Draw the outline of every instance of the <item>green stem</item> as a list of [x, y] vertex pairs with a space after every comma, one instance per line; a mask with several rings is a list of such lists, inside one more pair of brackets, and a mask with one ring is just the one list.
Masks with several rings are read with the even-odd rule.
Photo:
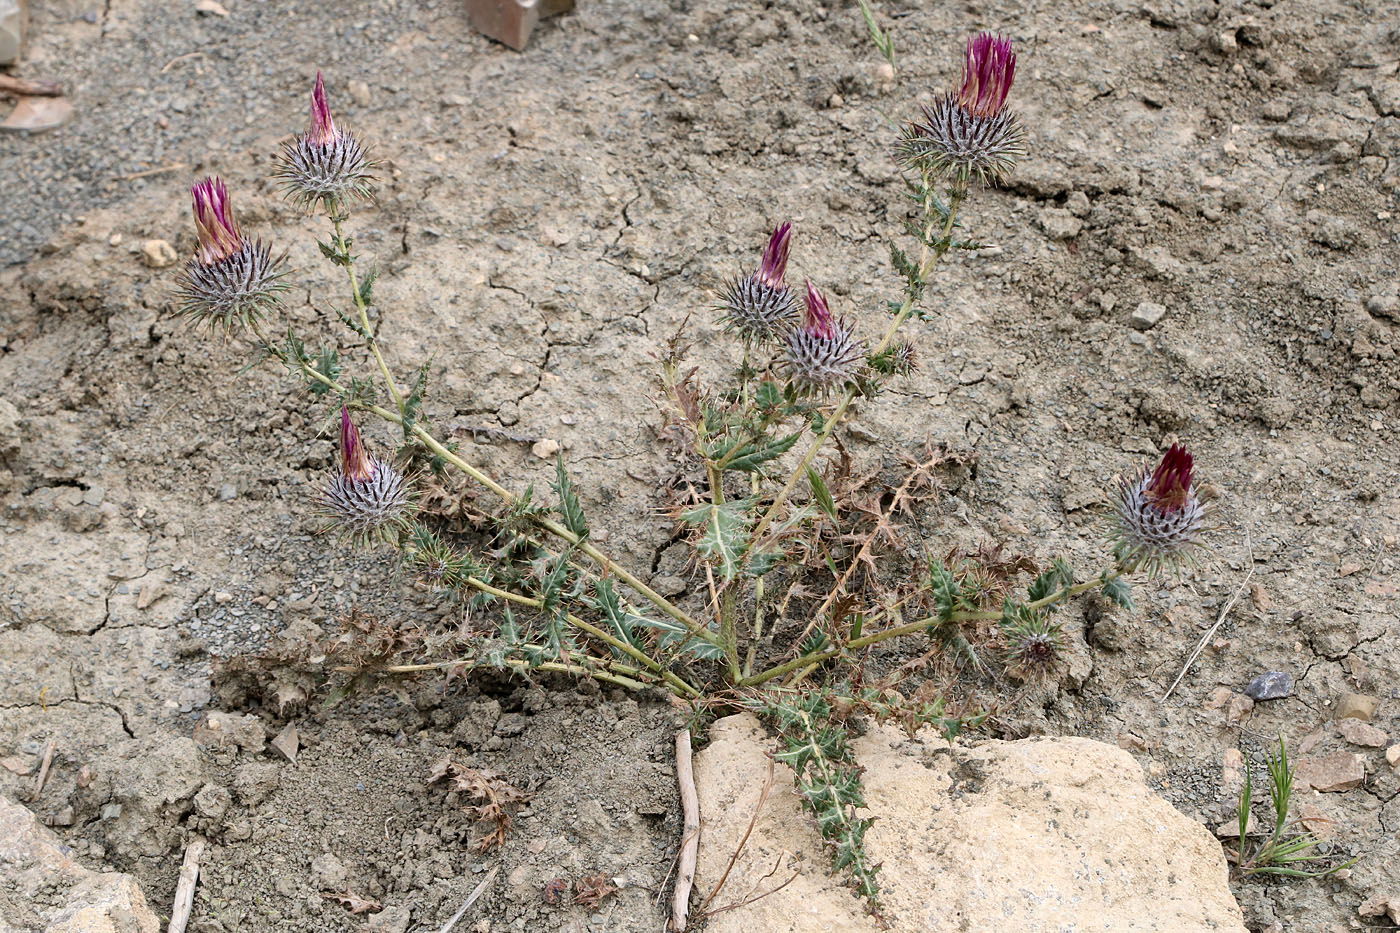
[[[575, 627], [601, 640], [626, 654], [665, 680], [676, 693], [698, 698], [700, 691], [674, 674], [664, 669], [661, 664], [634, 646], [571, 613], [565, 613], [566, 620]], [[543, 600], [500, 589], [477, 578], [468, 576], [464, 582], [478, 591], [521, 605], [537, 609], [543, 609]]]
[[336, 247], [345, 260], [344, 264], [363, 331], [363, 335], [385, 381], [387, 388], [396, 408], [401, 412], [404, 410], [404, 403], [394, 380], [382, 356], [368, 318], [368, 308], [359, 287], [353, 259], [349, 253], [348, 245], [342, 231], [341, 215], [332, 210], [330, 215], [336, 239]]
[[[757, 541], [772, 522], [833, 432], [857, 393], [857, 387], [847, 388], [835, 410], [828, 418], [822, 432], [808, 448], [780, 491], [755, 528], [750, 540]], [[951, 190], [948, 211], [937, 247], [932, 249], [926, 241], [922, 247], [919, 271], [919, 283], [925, 282], [932, 267], [949, 249], [952, 230], [966, 191], [966, 180], [960, 180]], [[899, 329], [913, 312], [916, 296], [914, 289], [909, 289], [903, 302], [881, 340], [870, 355], [877, 356], [886, 350], [894, 339]], [[925, 242], [932, 231], [931, 226], [925, 226]]]
[[[738, 686], [755, 686], [798, 669], [822, 663], [847, 651], [867, 647], [893, 638], [916, 633], [931, 625], [943, 622], [963, 622], [981, 620], [997, 620], [1003, 617], [1001, 611], [983, 610], [958, 610], [945, 617], [933, 616], [852, 640], [843, 645], [794, 659], [775, 666], [757, 675], [744, 678]], [[1121, 575], [1116, 570], [1107, 572], [1092, 580], [1061, 589], [1041, 599], [1025, 604], [1026, 608], [1033, 610], [1042, 608], [1103, 585]]]

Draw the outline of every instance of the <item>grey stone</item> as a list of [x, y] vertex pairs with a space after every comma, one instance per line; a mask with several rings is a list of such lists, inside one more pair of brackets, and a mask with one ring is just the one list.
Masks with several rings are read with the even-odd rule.
[[1279, 671], [1271, 671], [1259, 675], [1250, 682], [1244, 690], [1245, 695], [1256, 701], [1262, 701], [1286, 698], [1291, 694], [1293, 683], [1290, 673]]
[[18, 62], [21, 56], [24, 42], [26, 14], [24, 0], [0, 0], [0, 66], [9, 65]]
[[1081, 232], [1082, 222], [1068, 210], [1060, 208], [1045, 208], [1040, 213], [1038, 218], [1039, 224], [1044, 233], [1052, 240], [1064, 240], [1073, 238]]
[[1164, 305], [1152, 302], [1142, 302], [1136, 307], [1130, 318], [1130, 325], [1138, 330], [1147, 330], [1155, 326], [1165, 315], [1167, 310]]

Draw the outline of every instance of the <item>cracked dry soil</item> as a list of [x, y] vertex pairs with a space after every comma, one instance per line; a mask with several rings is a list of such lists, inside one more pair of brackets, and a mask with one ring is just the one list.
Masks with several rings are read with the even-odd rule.
[[[226, 2], [227, 18], [150, 0], [59, 0], [35, 6], [27, 75], [59, 78], [73, 90], [78, 118], [49, 136], [1, 138], [0, 297], [0, 791], [25, 794], [47, 742], [56, 744], [52, 775], [35, 808], [86, 861], [134, 872], [160, 910], [168, 911], [183, 842], [194, 831], [212, 836], [194, 919], [199, 931], [361, 929], [364, 922], [321, 894], [348, 887], [395, 910], [379, 923], [436, 930], [493, 864], [503, 869], [464, 930], [658, 930], [680, 830], [669, 745], [677, 717], [664, 703], [565, 683], [435, 683], [298, 717], [303, 749], [294, 766], [235, 745], [192, 750], [187, 739], [209, 708], [256, 702], [210, 692], [210, 658], [258, 647], [287, 625], [326, 627], [354, 606], [422, 626], [456, 619], [402, 581], [384, 555], [351, 555], [314, 536], [306, 496], [333, 457], [320, 412], [269, 367], [237, 375], [242, 349], [192, 333], [172, 316], [172, 270], [141, 265], [145, 239], [192, 248], [184, 186], [206, 171], [228, 178], [246, 227], [291, 249], [298, 298], [288, 312], [300, 329], [322, 334], [329, 273], [315, 253], [316, 224], [294, 214], [264, 178], [279, 140], [303, 124], [310, 77], [325, 70], [337, 118], [370, 137], [383, 166], [379, 202], [351, 220], [359, 252], [378, 263], [382, 335], [399, 373], [433, 355], [431, 412], [471, 459], [515, 485], [544, 487], [549, 466], [530, 445], [555, 440], [579, 475], [598, 537], [665, 591], [699, 598], [656, 492], [671, 470], [653, 436], [652, 355], [689, 314], [700, 365], [717, 374], [727, 358], [709, 307], [720, 281], [750, 264], [776, 219], [796, 222], [793, 270], [829, 288], [838, 309], [871, 333], [896, 286], [885, 259], [905, 206], [889, 157], [890, 124], [955, 75], [960, 37], [985, 26], [1009, 32], [1022, 55], [1015, 95], [1032, 151], [1008, 188], [972, 198], [967, 223], [992, 248], [944, 266], [929, 321], [914, 326], [923, 370], [854, 413], [846, 445], [861, 469], [898, 472], [898, 454], [932, 442], [977, 454], [922, 522], [929, 550], [996, 539], [1041, 559], [1062, 552], [1087, 569], [1099, 557], [1103, 484], [1179, 436], [1191, 443], [1216, 494], [1211, 562], [1179, 583], [1141, 588], [1135, 614], [1075, 605], [1068, 675], [997, 721], [998, 735], [1077, 734], [1128, 745], [1167, 799], [1213, 828], [1234, 814], [1221, 763], [1233, 747], [1253, 760], [1280, 735], [1312, 756], [1345, 750], [1366, 758], [1361, 788], [1303, 797], [1341, 855], [1360, 857], [1347, 878], [1234, 886], [1253, 929], [1350, 930], [1367, 896], [1400, 893], [1400, 783], [1379, 749], [1349, 746], [1332, 721], [1343, 693], [1379, 698], [1374, 725], [1400, 736], [1396, 326], [1400, 7], [1338, 0], [879, 4], [900, 52], [898, 84], [885, 83], [854, 8], [810, 2], [593, 2], [542, 27], [523, 56], [473, 35], [457, 2]], [[498, 770], [535, 795], [502, 853], [474, 855], [467, 818], [422, 778], [443, 753]], [[1232, 723], [1210, 697], [1269, 669], [1291, 672], [1295, 691]], [[600, 871], [628, 883], [599, 913], [542, 900], [547, 883]], [[1169, 701], [1160, 699], [1196, 642], [1227, 608], [1222, 626]], [[1155, 328], [1129, 326], [1141, 302], [1166, 306]]]

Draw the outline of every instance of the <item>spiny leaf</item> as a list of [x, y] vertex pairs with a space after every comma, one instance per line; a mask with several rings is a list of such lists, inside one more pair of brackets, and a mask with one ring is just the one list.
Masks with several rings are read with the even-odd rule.
[[1104, 596], [1114, 603], [1127, 610], [1132, 611], [1134, 606], [1131, 590], [1131, 584], [1125, 579], [1120, 576], [1104, 581], [1102, 589]]
[[359, 284], [358, 290], [360, 301], [366, 308], [373, 304], [372, 297], [373, 287], [379, 276], [379, 272], [377, 267], [370, 269]]
[[[1060, 578], [1058, 570], [1053, 567], [1038, 576], [1030, 585], [1028, 589], [1028, 601], [1035, 602], [1047, 598], [1060, 590]], [[1055, 608], [1052, 603], [1047, 608]]]
[[815, 498], [824, 513], [833, 520], [837, 519], [836, 507], [832, 496], [828, 488], [818, 472], [812, 467], [807, 468], [807, 478]]
[[733, 454], [725, 465], [725, 469], [746, 472], [752, 472], [758, 469], [762, 464], [779, 456], [791, 449], [802, 434], [798, 432], [779, 439], [765, 439], [759, 442], [753, 442], [742, 445]]
[[[331, 347], [324, 347], [311, 369], [332, 381], [338, 380], [343, 370], [339, 358], [337, 349]], [[313, 394], [319, 396], [330, 392], [330, 386], [313, 379], [308, 379], [309, 389]]]
[[[595, 598], [587, 602], [602, 614], [617, 637], [634, 647], [640, 648], [644, 647], [635, 630], [635, 616], [624, 609], [617, 594], [612, 579], [604, 578], [595, 583]], [[626, 654], [613, 645], [612, 650], [615, 656], [622, 657]]]
[[703, 526], [703, 531], [695, 546], [698, 554], [715, 565], [726, 582], [733, 579], [739, 571], [742, 558], [749, 541], [749, 532], [746, 513], [756, 500], [744, 499], [719, 504], [708, 503], [686, 510], [680, 515], [683, 522]]
[[561, 451], [556, 458], [556, 478], [553, 487], [560, 500], [559, 511], [567, 529], [581, 539], [587, 536], [589, 532], [585, 516], [574, 485], [567, 473]]
[[414, 387], [409, 396], [404, 399], [402, 425], [405, 439], [411, 438], [415, 426], [421, 418], [422, 408], [428, 377], [434, 359], [430, 358], [420, 368]]

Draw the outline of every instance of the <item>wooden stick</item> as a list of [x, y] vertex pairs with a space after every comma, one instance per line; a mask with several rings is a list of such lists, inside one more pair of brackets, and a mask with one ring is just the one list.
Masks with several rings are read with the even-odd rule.
[[1246, 530], [1246, 547], [1249, 570], [1230, 599], [1221, 611], [1214, 625], [1204, 634], [1187, 660], [1178, 676], [1158, 702], [1164, 702], [1172, 695], [1209, 642], [1220, 628], [1229, 613], [1239, 601], [1252, 579], [1254, 572], [1254, 559], [1251, 533]]
[[686, 929], [690, 896], [695, 876], [700, 832], [699, 803], [694, 781], [690, 732], [684, 727], [678, 732], [676, 740], [676, 769], [682, 804], [684, 833], [682, 842], [672, 911], [671, 928], [675, 933], [683, 933]]
[[481, 896], [499, 871], [499, 864], [492, 868], [485, 878], [478, 884], [458, 911], [444, 924], [438, 933], [449, 933], [460, 919], [464, 916], [467, 911]]
[[178, 878], [168, 933], [184, 933], [191, 915], [196, 885], [199, 877], [199, 862], [206, 844], [203, 838], [196, 836], [186, 848]]
[[30, 96], [63, 96], [62, 88], [57, 82], [49, 81], [31, 81], [9, 75], [0, 74], [0, 93], [11, 95]]
[[34, 788], [28, 802], [33, 803], [38, 800], [46, 782], [51, 766], [55, 751], [55, 740], [50, 739], [46, 747], [41, 766]]

